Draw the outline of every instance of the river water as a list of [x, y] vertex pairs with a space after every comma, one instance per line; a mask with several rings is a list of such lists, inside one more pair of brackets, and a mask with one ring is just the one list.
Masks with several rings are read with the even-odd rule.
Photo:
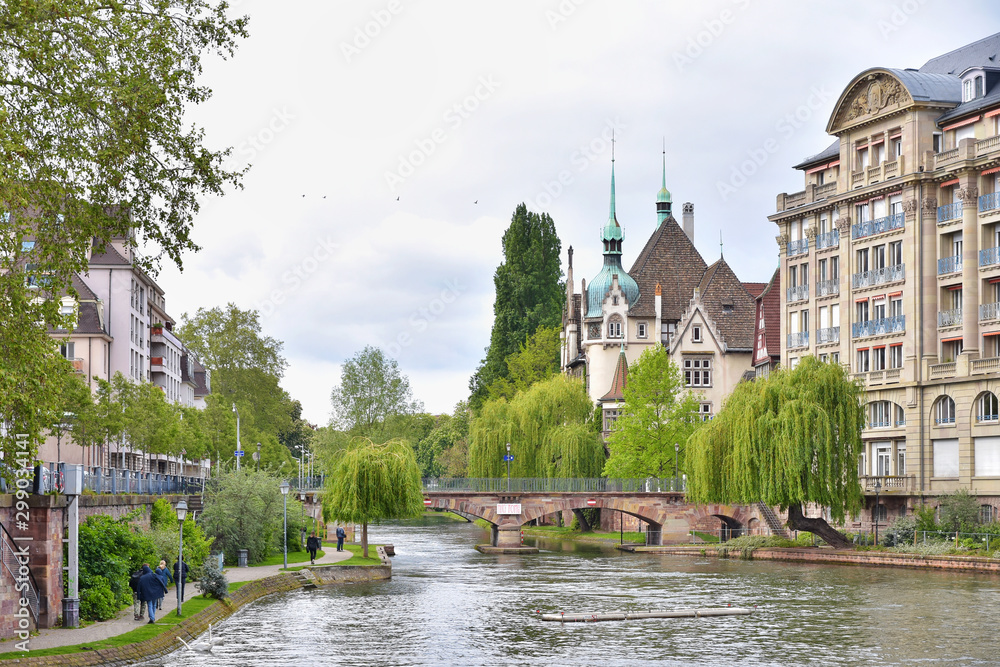
[[[627, 554], [610, 547], [538, 539], [539, 555], [495, 556], [480, 555], [472, 546], [488, 540], [486, 533], [472, 524], [433, 518], [369, 527], [372, 542], [395, 544], [392, 581], [340, 586], [270, 596], [239, 611], [214, 629], [227, 640], [210, 654], [179, 651], [156, 663], [170, 666], [443, 665], [924, 665], [1000, 665], [1000, 577], [842, 566], [791, 565], [771, 562]], [[607, 612], [728, 606], [758, 607], [753, 615], [695, 619], [651, 619], [638, 621], [564, 624], [540, 621], [535, 612]]]

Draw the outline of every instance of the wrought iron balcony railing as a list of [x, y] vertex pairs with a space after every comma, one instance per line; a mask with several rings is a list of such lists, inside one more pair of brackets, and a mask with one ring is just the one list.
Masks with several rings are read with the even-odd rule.
[[905, 315], [890, 317], [852, 323], [852, 337], [857, 338], [894, 333], [905, 332]]
[[905, 276], [905, 264], [899, 264], [892, 266], [874, 270], [856, 273], [852, 275], [852, 288], [856, 289], [903, 280]]

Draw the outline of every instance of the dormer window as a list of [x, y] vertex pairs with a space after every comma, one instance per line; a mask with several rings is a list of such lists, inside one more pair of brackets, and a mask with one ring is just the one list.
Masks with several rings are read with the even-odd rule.
[[972, 79], [968, 79], [963, 82], [963, 92], [962, 101], [967, 102], [974, 99], [974, 84]]
[[963, 88], [962, 101], [967, 102], [984, 96], [985, 92], [984, 77], [981, 73], [977, 75], [963, 80]]

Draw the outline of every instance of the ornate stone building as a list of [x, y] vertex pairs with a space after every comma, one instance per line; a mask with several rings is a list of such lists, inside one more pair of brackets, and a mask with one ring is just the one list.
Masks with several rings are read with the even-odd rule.
[[610, 215], [601, 232], [604, 255], [603, 266], [591, 282], [581, 281], [579, 293], [574, 291], [573, 250], [569, 248], [567, 276], [567, 299], [563, 321], [562, 367], [565, 372], [585, 378], [590, 397], [603, 409], [605, 435], [619, 414], [629, 365], [634, 363], [645, 349], [658, 344], [666, 345], [684, 377], [687, 388], [701, 396], [700, 417], [708, 419], [718, 411], [724, 398], [751, 368], [755, 319], [755, 299], [767, 286], [763, 283], [741, 283], [723, 258], [708, 266], [694, 245], [694, 208], [689, 202], [683, 205], [682, 227], [672, 216], [672, 200], [664, 182], [656, 198], [657, 224], [628, 272], [622, 266], [624, 233], [616, 217], [614, 171], [612, 163]]
[[786, 331], [781, 350], [781, 361], [793, 367], [804, 354], [844, 363], [867, 388], [868, 420], [864, 433], [865, 451], [858, 467], [860, 482], [871, 493], [882, 491], [877, 511], [881, 522], [911, 510], [923, 498], [966, 488], [981, 497], [983, 518], [994, 518], [1000, 487], [1000, 173], [1000, 33], [934, 58], [918, 69], [869, 68], [853, 78], [839, 97], [826, 129], [836, 140], [825, 150], [794, 166], [804, 174], [805, 190], [777, 196], [777, 213], [768, 218], [777, 225], [782, 281], [780, 312]]

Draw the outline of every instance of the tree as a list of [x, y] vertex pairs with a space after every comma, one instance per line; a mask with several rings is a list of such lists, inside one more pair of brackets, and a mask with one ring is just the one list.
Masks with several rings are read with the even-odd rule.
[[962, 530], [974, 530], [974, 527], [980, 524], [980, 506], [977, 497], [970, 494], [968, 489], [961, 489], [953, 493], [942, 496], [939, 501], [940, 523], [941, 527], [948, 531], [955, 532]]
[[859, 512], [864, 500], [857, 478], [857, 462], [862, 451], [861, 433], [864, 424], [863, 389], [839, 364], [823, 363], [810, 356], [803, 358], [795, 369], [774, 371], [768, 378], [739, 384], [714, 419], [692, 435], [688, 442], [687, 462], [689, 471], [688, 498], [695, 503], [757, 503], [787, 508], [789, 528], [814, 533], [834, 547], [847, 548], [851, 543], [822, 518], [805, 518], [802, 503], [812, 502], [829, 508], [833, 521], [842, 523], [847, 513]]
[[467, 463], [469, 421], [468, 406], [466, 402], [458, 402], [453, 415], [441, 415], [437, 417], [432, 430], [415, 444], [415, 451], [422, 477], [432, 478], [445, 476], [452, 477], [464, 477]]
[[505, 364], [507, 357], [517, 352], [521, 344], [540, 327], [556, 327], [560, 324], [562, 304], [565, 298], [560, 261], [561, 244], [551, 218], [547, 213], [537, 214], [528, 211], [526, 205], [522, 203], [515, 209], [511, 222], [502, 239], [504, 260], [495, 272], [494, 280], [496, 295], [494, 307], [494, 322], [486, 357], [470, 380], [470, 405], [474, 410], [479, 408], [488, 396], [488, 387], [499, 378], [508, 376], [508, 370]]
[[334, 387], [331, 393], [333, 412], [332, 424], [354, 436], [371, 438], [383, 435], [388, 421], [395, 416], [422, 412], [422, 404], [413, 400], [408, 378], [400, 373], [397, 362], [386, 355], [379, 347], [367, 346], [343, 364], [340, 384]]
[[499, 377], [490, 384], [487, 390], [489, 399], [504, 397], [510, 400], [519, 391], [525, 390], [537, 382], [548, 378], [559, 372], [559, 357], [561, 345], [559, 327], [540, 327], [522, 343], [519, 350], [506, 358], [507, 375]]
[[64, 360], [58, 362], [48, 328], [66, 328], [72, 318], [59, 314], [62, 296], [73, 296], [72, 275], [86, 270], [91, 245], [102, 247], [115, 237], [134, 247], [145, 242], [149, 248], [139, 263], [152, 273], [163, 256], [180, 265], [182, 252], [198, 249], [189, 236], [203, 194], [222, 194], [227, 185], [239, 185], [241, 174], [222, 168], [227, 151], [214, 151], [205, 145], [203, 130], [190, 124], [185, 112], [208, 99], [211, 91], [198, 83], [204, 54], [232, 55], [238, 38], [246, 37], [246, 18], [229, 19], [225, 1], [214, 6], [205, 0], [139, 0], [127, 3], [74, 0], [62, 3], [13, 1], [0, 5], [0, 129], [0, 217], [5, 231], [0, 239], [0, 320], [4, 325], [0, 345], [0, 421], [11, 425], [1, 436], [5, 452], [17, 452], [16, 434], [27, 434], [31, 448], [38, 446], [59, 378], [72, 370]]
[[337, 520], [360, 523], [362, 527], [362, 546], [364, 558], [368, 557], [367, 526], [371, 521], [415, 517], [423, 513], [422, 489], [419, 471], [412, 448], [399, 441], [390, 441], [383, 444], [375, 444], [365, 437], [356, 441], [341, 453], [327, 483], [327, 493], [323, 494], [324, 512]]
[[510, 443], [514, 457], [510, 473], [517, 477], [598, 477], [605, 464], [604, 450], [599, 437], [589, 425], [593, 405], [581, 381], [562, 375], [556, 375], [519, 393], [509, 402], [504, 399], [487, 401], [473, 419], [469, 429], [468, 474], [472, 477], [501, 477], [507, 473], [503, 457], [507, 454], [506, 445]]
[[623, 392], [625, 404], [608, 438], [610, 454], [603, 473], [610, 478], [626, 478], [667, 477], [673, 475], [675, 469], [684, 470], [675, 459], [678, 453], [675, 444], [685, 444], [690, 435], [703, 423], [697, 418], [699, 406], [699, 396], [684, 390], [683, 379], [678, 367], [670, 360], [668, 349], [660, 345], [645, 350], [637, 361], [629, 368], [627, 382]]

